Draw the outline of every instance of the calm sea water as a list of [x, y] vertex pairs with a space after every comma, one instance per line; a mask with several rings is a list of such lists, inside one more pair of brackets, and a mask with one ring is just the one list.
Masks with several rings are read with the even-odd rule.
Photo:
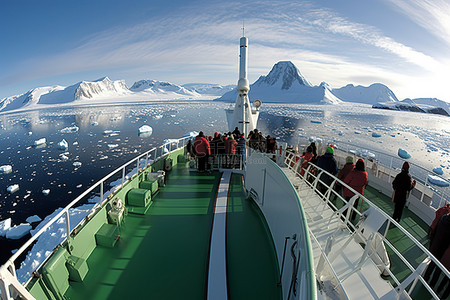
[[[177, 138], [188, 132], [202, 130], [209, 136], [216, 131], [223, 132], [227, 130], [224, 110], [229, 104], [206, 101], [198, 102], [170, 102], [145, 104], [76, 108], [66, 108], [0, 115], [0, 165], [12, 165], [13, 173], [0, 175], [0, 221], [11, 217], [14, 224], [21, 224], [29, 216], [37, 214], [42, 219], [59, 207], [64, 207], [92, 184], [139, 154], [161, 144], [165, 138]], [[448, 175], [450, 163], [450, 118], [423, 114], [374, 110], [366, 106], [321, 106], [266, 104], [262, 107], [258, 127], [264, 134], [274, 136], [291, 144], [305, 144], [311, 136], [328, 141], [352, 142], [395, 155], [399, 147], [406, 149], [412, 154], [416, 162], [429, 168], [441, 166]], [[19, 247], [29, 236], [14, 242], [0, 237], [0, 264], [11, 255], [11, 250]], [[145, 137], [138, 135], [138, 128], [145, 124], [153, 127], [153, 135]], [[34, 141], [44, 137], [48, 140], [45, 146], [32, 148]], [[20, 190], [10, 195], [5, 189], [11, 184], [19, 184]], [[61, 129], [73, 126], [80, 127], [76, 133], [62, 133]], [[68, 150], [61, 150], [56, 146], [64, 138], [69, 144]], [[380, 133], [381, 137], [373, 139], [372, 132]], [[43, 189], [50, 189], [50, 195], [43, 195]], [[81, 162], [81, 167], [74, 167], [73, 162]], [[61, 160], [62, 153], [70, 159]]]

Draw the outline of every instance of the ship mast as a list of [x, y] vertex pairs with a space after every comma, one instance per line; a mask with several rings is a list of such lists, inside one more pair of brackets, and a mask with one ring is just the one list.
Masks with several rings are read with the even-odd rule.
[[248, 40], [245, 36], [245, 30], [243, 25], [243, 35], [240, 39], [239, 69], [239, 78], [237, 86], [237, 91], [238, 93], [234, 108], [234, 109], [226, 109], [229, 131], [233, 131], [237, 127], [242, 134], [247, 137], [248, 133], [256, 128], [259, 112], [258, 108], [254, 109], [253, 110], [249, 100], [248, 93], [250, 89], [249, 82], [247, 78], [247, 58]]

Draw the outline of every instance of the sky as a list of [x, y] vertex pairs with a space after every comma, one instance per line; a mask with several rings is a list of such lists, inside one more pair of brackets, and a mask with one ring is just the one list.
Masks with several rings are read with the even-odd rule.
[[400, 98], [435, 97], [450, 102], [449, 80], [450, 76], [450, 0], [363, 0], [229, 1], [115, 0], [79, 1], [17, 0], [0, 2], [0, 99], [25, 92], [36, 87], [57, 85], [68, 86], [83, 80], [90, 81], [107, 76], [113, 80], [124, 79], [129, 87], [137, 80], [152, 79], [180, 84], [195, 83], [237, 84], [239, 42], [244, 21], [245, 33], [249, 40], [248, 77], [251, 83], [267, 73], [277, 61], [291, 60], [312, 84], [318, 85], [324, 80], [334, 89], [350, 84], [367, 86], [373, 83], [384, 83]]

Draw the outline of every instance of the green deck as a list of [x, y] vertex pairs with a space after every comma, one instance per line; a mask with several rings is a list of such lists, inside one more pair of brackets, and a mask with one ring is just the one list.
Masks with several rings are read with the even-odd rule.
[[[87, 261], [90, 270], [82, 283], [70, 282], [70, 286], [65, 295], [68, 299], [176, 299], [206, 299], [210, 234], [212, 225], [213, 207], [221, 174], [217, 172], [206, 174], [191, 173], [184, 167], [176, 166], [168, 176], [167, 184], [160, 191], [150, 208], [145, 215], [128, 214], [121, 228], [120, 239], [114, 248], [96, 247]], [[227, 221], [229, 293], [237, 299], [262, 299], [264, 295], [270, 295], [269, 299], [280, 298], [280, 290], [276, 285], [277, 273], [276, 257], [272, 241], [266, 234], [267, 228], [262, 221], [256, 206], [247, 200], [242, 184], [242, 176], [232, 175], [230, 213]]]

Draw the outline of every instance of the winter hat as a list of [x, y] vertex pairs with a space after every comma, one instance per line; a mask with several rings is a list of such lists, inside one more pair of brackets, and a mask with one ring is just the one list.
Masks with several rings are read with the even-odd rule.
[[356, 163], [355, 168], [356, 170], [365, 171], [365, 167], [364, 160], [360, 158]]
[[214, 138], [215, 138], [219, 137], [219, 133], [217, 132], [214, 133]]
[[353, 157], [351, 156], [347, 156], [346, 159], [346, 163], [350, 163], [353, 164], [354, 162]]
[[326, 153], [334, 154], [332, 153], [334, 153], [334, 148], [331, 146], [330, 146], [326, 149]]
[[405, 161], [403, 164], [402, 169], [403, 170], [408, 172], [410, 167], [409, 163]]

